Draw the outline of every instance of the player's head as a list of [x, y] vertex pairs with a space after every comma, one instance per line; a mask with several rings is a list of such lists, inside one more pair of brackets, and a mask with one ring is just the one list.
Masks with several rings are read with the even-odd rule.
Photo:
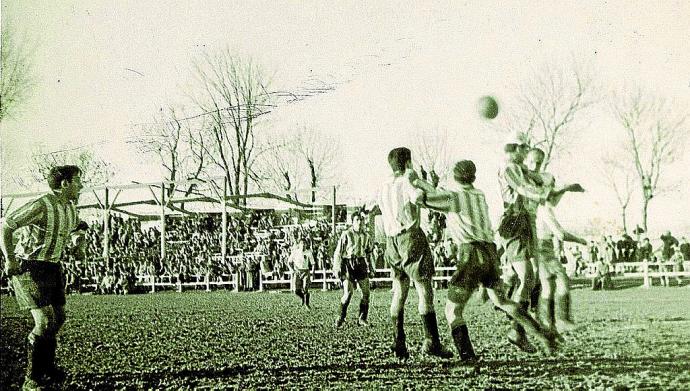
[[545, 157], [545, 153], [541, 149], [537, 148], [531, 148], [525, 157], [523, 162], [527, 169], [531, 170], [536, 172], [540, 170]]
[[454, 165], [453, 172], [454, 179], [460, 184], [469, 185], [473, 184], [476, 178], [476, 166], [472, 161], [468, 160], [463, 160], [458, 162]]
[[362, 217], [359, 213], [354, 213], [353, 215], [352, 213], [351, 220], [352, 226], [355, 231], [359, 231], [361, 229]]
[[81, 183], [81, 172], [80, 168], [74, 165], [66, 165], [62, 166], [52, 167], [47, 176], [48, 183], [51, 189], [62, 193], [68, 200], [77, 201], [79, 196], [79, 192], [83, 187]]
[[407, 169], [412, 167], [411, 150], [405, 147], [400, 147], [394, 149], [389, 152], [388, 157], [388, 162], [390, 166], [394, 173], [403, 173]]

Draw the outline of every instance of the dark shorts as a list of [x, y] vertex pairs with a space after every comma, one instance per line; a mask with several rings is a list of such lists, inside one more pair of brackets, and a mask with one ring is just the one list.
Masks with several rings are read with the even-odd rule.
[[42, 261], [22, 260], [20, 264], [22, 274], [12, 277], [12, 285], [15, 292], [17, 303], [21, 309], [35, 309], [50, 306], [64, 306], [66, 302], [64, 287], [65, 281], [61, 265], [59, 263]]
[[524, 261], [527, 261], [535, 256], [537, 244], [534, 234], [536, 233], [536, 225], [534, 216], [531, 216], [531, 234], [521, 235], [506, 239], [504, 244], [505, 252], [505, 258], [508, 263]]
[[298, 292], [308, 291], [309, 287], [311, 283], [311, 274], [310, 270], [297, 270], [293, 273], [294, 287], [295, 291]]
[[456, 269], [451, 278], [450, 285], [468, 290], [474, 290], [480, 283], [487, 288], [495, 288], [500, 286], [500, 263], [495, 244], [487, 242], [474, 242], [470, 243], [464, 243], [459, 246], [456, 262]]
[[354, 257], [356, 258], [343, 259], [343, 273], [346, 279], [353, 282], [361, 281], [368, 278], [368, 269], [367, 264], [365, 258], [361, 257]]
[[395, 236], [386, 238], [386, 248], [384, 256], [387, 263], [392, 269], [391, 274], [393, 278], [399, 279], [410, 278], [416, 281], [425, 280], [431, 280], [435, 272], [434, 262], [431, 251], [424, 232], [419, 228], [413, 228]]

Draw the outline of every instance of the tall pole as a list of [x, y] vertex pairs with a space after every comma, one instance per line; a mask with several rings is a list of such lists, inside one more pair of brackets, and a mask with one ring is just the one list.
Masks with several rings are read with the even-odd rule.
[[332, 240], [335, 240], [336, 230], [336, 188], [337, 187], [333, 186], [333, 190], [332, 209], [332, 234], [334, 239]]
[[161, 197], [160, 195], [161, 213], [160, 218], [161, 220], [160, 246], [161, 265], [165, 261], [166, 255], [166, 233], [165, 210], [166, 203], [165, 194], [165, 184], [163, 181], [161, 184]]
[[109, 190], [106, 186], [105, 191], [104, 203], [103, 220], [103, 258], [107, 266], [109, 264], [110, 244], [110, 215], [109, 194]]
[[227, 209], [226, 199], [227, 201], [228, 179], [225, 175], [223, 183], [223, 199], [221, 200], [222, 210], [222, 229], [221, 244], [221, 248], [222, 266], [227, 262]]

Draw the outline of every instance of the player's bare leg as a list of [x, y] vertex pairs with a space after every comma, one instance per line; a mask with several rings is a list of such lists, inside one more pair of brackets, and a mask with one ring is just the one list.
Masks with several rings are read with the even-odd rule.
[[544, 267], [539, 270], [539, 278], [541, 285], [541, 292], [539, 300], [539, 304], [537, 314], [539, 320], [546, 329], [555, 332], [555, 306], [554, 299], [556, 287], [555, 276]]
[[346, 318], [348, 308], [355, 289], [354, 283], [348, 279], [343, 280], [343, 295], [340, 301], [340, 312], [339, 317], [336, 321], [336, 328], [342, 327]]
[[358, 324], [362, 326], [369, 326], [368, 321], [369, 304], [370, 296], [370, 283], [369, 278], [362, 280], [358, 282], [362, 295], [362, 297], [359, 308], [359, 313]]
[[455, 287], [451, 285], [448, 289], [448, 299], [446, 303], [445, 312], [446, 319], [449, 325], [454, 344], [462, 361], [473, 361], [477, 359], [470, 339], [468, 329], [463, 314], [465, 306], [472, 294], [472, 292], [462, 288]]
[[409, 353], [406, 344], [406, 337], [404, 329], [404, 308], [410, 286], [410, 281], [408, 277], [400, 277], [394, 276], [392, 280], [392, 285], [393, 295], [391, 303], [390, 314], [393, 326], [394, 334], [394, 339], [392, 349], [398, 359], [405, 359], [409, 358]]
[[422, 323], [425, 336], [425, 340], [423, 344], [423, 352], [427, 354], [443, 358], [448, 358], [452, 357], [452, 352], [448, 350], [441, 344], [436, 315], [433, 303], [433, 290], [431, 282], [431, 278], [420, 280], [416, 280], [414, 283], [418, 295], [419, 301], [418, 309], [422, 319]]

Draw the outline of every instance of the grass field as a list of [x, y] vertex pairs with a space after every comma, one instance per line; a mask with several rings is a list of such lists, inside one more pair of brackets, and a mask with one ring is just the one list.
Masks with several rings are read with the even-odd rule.
[[[488, 304], [473, 299], [466, 312], [475, 348], [483, 359], [477, 368], [461, 365], [456, 360], [444, 361], [415, 354], [421, 344], [420, 320], [416, 313], [416, 295], [412, 294], [406, 310], [408, 341], [414, 355], [407, 363], [399, 364], [389, 354], [390, 329], [388, 318], [389, 293], [386, 288], [373, 291], [370, 328], [359, 328], [354, 322], [358, 298], [352, 304], [347, 325], [338, 331], [332, 328], [337, 309], [338, 292], [313, 291], [313, 311], [298, 307], [298, 300], [290, 294], [277, 292], [249, 293], [211, 292], [160, 293], [128, 296], [68, 296], [68, 320], [59, 337], [58, 360], [70, 372], [63, 388], [70, 389], [277, 389], [281, 388], [390, 389], [412, 388], [429, 389], [690, 389], [690, 288], [676, 288], [628, 289], [600, 292], [579, 289], [574, 291], [574, 317], [584, 327], [574, 335], [567, 336], [567, 341], [556, 356], [529, 355], [518, 351], [507, 342], [508, 321]], [[6, 390], [19, 388], [25, 364], [24, 339], [32, 326], [29, 314], [18, 311], [14, 299], [3, 295], [1, 303], [2, 346], [0, 353], [3, 368], [0, 389]], [[445, 291], [437, 291], [436, 306], [441, 325]], [[442, 338], [450, 345], [449, 332], [442, 327]]]

